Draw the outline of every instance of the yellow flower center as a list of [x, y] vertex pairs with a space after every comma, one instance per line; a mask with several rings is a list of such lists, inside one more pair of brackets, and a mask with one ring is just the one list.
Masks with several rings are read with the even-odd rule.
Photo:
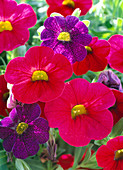
[[88, 46], [85, 46], [85, 50], [86, 49], [88, 53], [92, 53], [92, 48]]
[[61, 41], [70, 41], [71, 40], [69, 32], [61, 32], [58, 37], [57, 39]]
[[13, 29], [12, 25], [11, 24], [9, 21], [4, 21], [6, 22], [2, 21], [0, 23], [0, 32], [3, 32], [5, 30], [12, 31]]
[[73, 119], [77, 118], [75, 117], [83, 114], [87, 114], [87, 111], [85, 107], [83, 106], [85, 105], [80, 105], [82, 104], [78, 105], [76, 105], [72, 108], [71, 112], [72, 118]]
[[75, 4], [73, 0], [64, 0], [62, 4], [63, 5], [69, 6], [70, 7], [75, 8]]
[[28, 128], [28, 124], [23, 122], [19, 123], [16, 129], [16, 132], [20, 135]]
[[48, 76], [46, 72], [44, 71], [36, 70], [38, 71], [34, 71], [32, 75], [32, 79], [31, 77], [32, 81], [43, 80], [48, 81]]
[[117, 150], [115, 153], [115, 155], [114, 159], [116, 160], [123, 159], [123, 149], [119, 149], [121, 150]]

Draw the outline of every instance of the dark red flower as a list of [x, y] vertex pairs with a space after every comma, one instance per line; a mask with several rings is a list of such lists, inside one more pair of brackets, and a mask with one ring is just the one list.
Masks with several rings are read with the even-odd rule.
[[58, 1], [54, 0], [46, 0], [47, 4], [48, 2], [49, 7], [47, 11], [47, 13], [48, 17], [49, 17], [51, 13], [56, 12], [60, 13], [61, 14], [66, 17], [67, 15], [71, 15], [73, 11], [77, 8], [80, 8], [81, 12], [80, 16], [81, 15], [85, 15], [88, 12], [92, 5], [92, 0], [56, 0]]
[[58, 161], [57, 165], [58, 163], [64, 170], [72, 167], [74, 163], [74, 157], [70, 154], [63, 154], [65, 155], [61, 155], [58, 160]]
[[116, 102], [114, 106], [109, 109], [111, 112], [113, 116], [114, 122], [115, 125], [123, 116], [123, 93], [117, 90], [113, 89], [112, 88], [112, 92], [113, 92], [116, 99]]
[[122, 170], [123, 166], [123, 136], [119, 136], [117, 137], [116, 137], [112, 139], [107, 142], [107, 145], [102, 145], [97, 151], [96, 157], [98, 165], [99, 166], [104, 168], [104, 170]]
[[85, 46], [85, 47], [87, 50], [87, 56], [84, 58], [85, 59], [79, 62], [75, 62], [73, 65], [73, 70], [76, 75], [80, 75], [84, 74], [90, 70], [95, 72], [104, 70], [107, 64], [107, 60], [106, 57], [107, 57], [110, 51], [110, 44], [105, 40], [98, 40], [98, 37], [93, 37], [91, 43], [90, 42], [89, 46]]
[[9, 96], [9, 90], [7, 88], [7, 83], [4, 78], [4, 75], [0, 75], [0, 115], [5, 116], [7, 116], [7, 112], [6, 109], [7, 109], [9, 113], [10, 110], [8, 109], [7, 108], [7, 100]]

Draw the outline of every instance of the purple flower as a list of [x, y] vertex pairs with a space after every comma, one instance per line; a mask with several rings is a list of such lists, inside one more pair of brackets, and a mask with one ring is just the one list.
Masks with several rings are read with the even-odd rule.
[[38, 104], [34, 104], [30, 105], [25, 104], [23, 107], [19, 106], [18, 106], [11, 111], [9, 117], [4, 118], [0, 123], [0, 138], [4, 139], [3, 140], [3, 145], [4, 149], [8, 152], [13, 152], [13, 153], [17, 158], [24, 159], [28, 157], [29, 156], [35, 155], [38, 152], [39, 148], [39, 144], [42, 144], [48, 141], [49, 137], [49, 132], [48, 134], [49, 128], [48, 123], [45, 119], [41, 118], [39, 118], [40, 114], [40, 108]]
[[86, 57], [87, 53], [87, 51], [84, 46], [88, 46], [90, 43], [92, 39], [91, 35], [88, 34], [88, 29], [85, 24], [76, 17], [74, 16], [68, 16], [65, 18], [60, 16], [57, 16], [53, 17], [48, 17], [44, 23], [45, 29], [42, 31], [41, 36], [41, 40], [43, 40], [43, 43], [42, 41], [41, 46], [47, 46], [53, 49], [55, 53], [59, 53], [62, 54], [67, 57], [70, 62], [73, 63], [77, 61], [81, 61]]
[[100, 74], [97, 82], [103, 83], [105, 85], [110, 88], [112, 88], [116, 89], [120, 91], [123, 91], [121, 81], [120, 80], [115, 73], [111, 70], [106, 70], [102, 72], [100, 73], [102, 74]]

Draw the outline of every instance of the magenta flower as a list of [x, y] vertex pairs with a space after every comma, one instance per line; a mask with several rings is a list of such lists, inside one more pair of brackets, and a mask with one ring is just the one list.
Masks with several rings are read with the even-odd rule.
[[21, 45], [24, 45], [27, 40], [28, 42], [29, 36], [29, 31], [28, 29], [36, 24], [36, 15], [34, 11], [30, 5], [26, 4], [21, 4], [17, 5], [17, 3], [13, 0], [0, 0], [0, 53], [5, 50], [5, 51], [9, 51], [14, 49]]
[[18, 106], [11, 111], [9, 117], [4, 118], [0, 123], [0, 138], [4, 139], [3, 140], [3, 145], [4, 149], [8, 152], [13, 152], [13, 153], [17, 158], [24, 159], [28, 157], [29, 156], [35, 155], [38, 152], [39, 148], [39, 144], [42, 144], [48, 141], [49, 137], [49, 132], [48, 134], [49, 129], [48, 122], [44, 119], [39, 117], [40, 115], [40, 108], [38, 104], [26, 105], [26, 103], [23, 107], [19, 106]]
[[56, 16], [54, 17], [50, 17], [46, 19], [44, 23], [45, 29], [42, 31], [41, 36], [41, 40], [43, 40], [43, 43], [42, 41], [41, 46], [46, 46], [50, 47], [55, 51], [53, 52], [62, 54], [67, 57], [70, 62], [73, 63], [77, 61], [82, 61], [86, 56], [87, 55], [87, 51], [84, 46], [88, 46], [92, 39], [91, 35], [88, 34], [88, 29], [85, 24], [76, 17], [74, 16], [68, 16], [65, 18], [60, 16]]
[[69, 144], [77, 147], [87, 145], [92, 139], [95, 140], [100, 140], [106, 137], [111, 131], [113, 124], [113, 118], [111, 112], [107, 109], [110, 107], [115, 103], [115, 98], [112, 92], [109, 88], [104, 85], [100, 83], [90, 83], [87, 81], [83, 79], [78, 78], [66, 83], [65, 89], [60, 97], [50, 102], [46, 103], [44, 111], [48, 121], [50, 127], [59, 129], [59, 133], [63, 140]]
[[12, 90], [15, 99], [16, 99], [20, 102], [28, 104], [35, 103], [39, 101], [44, 102], [52, 100], [58, 97], [62, 93], [65, 84], [64, 81], [72, 76], [72, 68], [70, 63], [65, 56], [64, 56], [60, 54], [55, 54], [54, 56], [54, 53], [52, 49], [48, 47], [44, 47], [36, 46], [38, 47], [33, 47], [29, 49], [25, 55], [25, 57], [18, 57], [11, 60], [7, 66], [5, 77], [6, 81], [13, 85]]
[[118, 70], [118, 71], [123, 73], [123, 35], [113, 35], [108, 41], [111, 45], [111, 49], [108, 57], [106, 58], [108, 58], [108, 62], [111, 68]]
[[102, 170], [122, 170], [123, 166], [123, 136], [119, 136], [117, 137], [116, 137], [112, 139], [107, 142], [107, 145], [102, 145], [97, 151], [96, 157], [98, 165], [99, 166], [105, 169]]

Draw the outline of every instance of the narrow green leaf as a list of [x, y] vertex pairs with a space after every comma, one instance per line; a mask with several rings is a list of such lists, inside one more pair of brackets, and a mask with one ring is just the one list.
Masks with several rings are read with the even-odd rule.
[[113, 127], [111, 132], [109, 136], [112, 138], [117, 137], [115, 136], [120, 136], [122, 134], [123, 130], [123, 118], [121, 118]]
[[31, 170], [31, 169], [27, 163], [23, 160], [19, 159], [16, 159], [15, 161], [15, 165], [17, 170]]

